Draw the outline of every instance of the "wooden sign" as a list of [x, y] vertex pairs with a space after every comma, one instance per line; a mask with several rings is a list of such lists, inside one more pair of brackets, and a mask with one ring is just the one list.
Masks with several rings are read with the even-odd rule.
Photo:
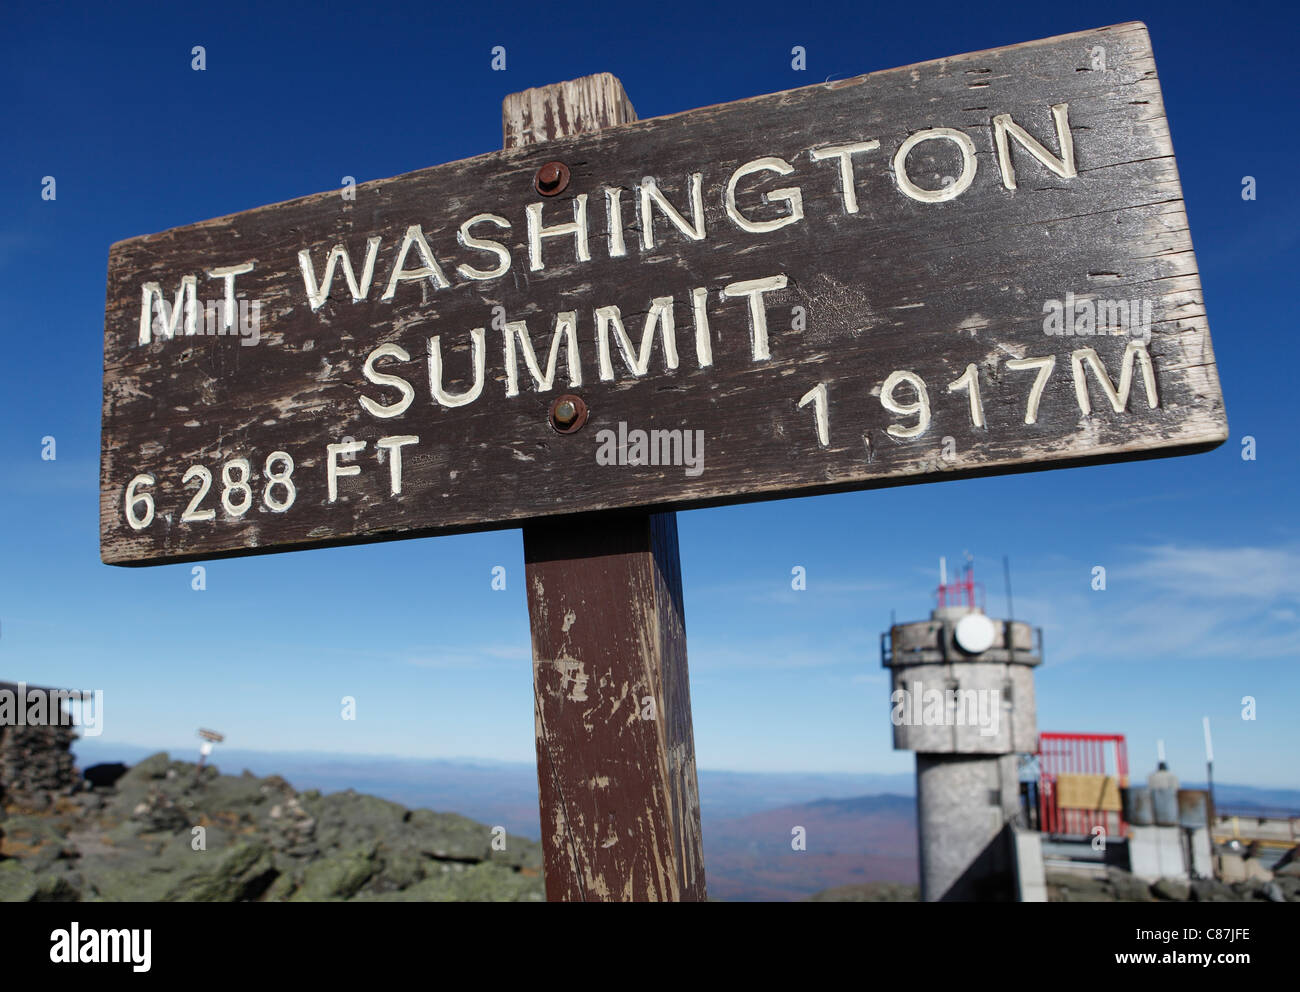
[[106, 563], [145, 564], [492, 528], [597, 510], [678, 508], [1203, 450], [1226, 439], [1226, 422], [1168, 128], [1146, 28], [1130, 24], [926, 63], [516, 148], [121, 242], [111, 249], [107, 285], [100, 547]]

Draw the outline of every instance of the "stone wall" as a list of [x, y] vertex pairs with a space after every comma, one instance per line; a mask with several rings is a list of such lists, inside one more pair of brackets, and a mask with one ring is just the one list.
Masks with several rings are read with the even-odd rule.
[[[65, 714], [64, 726], [24, 726], [0, 724], [0, 806], [17, 801], [28, 803], [71, 791], [77, 782], [77, 772], [71, 750], [76, 734]], [[16, 692], [17, 686], [0, 682], [0, 691]]]

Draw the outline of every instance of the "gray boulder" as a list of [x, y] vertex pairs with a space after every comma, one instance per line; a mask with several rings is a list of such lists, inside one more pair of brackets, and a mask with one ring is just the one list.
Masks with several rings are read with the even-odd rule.
[[306, 867], [298, 890], [290, 897], [292, 901], [330, 901], [345, 900], [357, 893], [376, 871], [374, 846], [362, 846], [344, 853], [334, 854], [312, 862]]
[[1191, 882], [1185, 879], [1161, 878], [1151, 885], [1151, 893], [1163, 900], [1176, 901], [1188, 901], [1191, 897]]
[[38, 878], [34, 872], [16, 860], [0, 861], [0, 902], [28, 902], [34, 898], [38, 890]]
[[1107, 880], [1114, 891], [1116, 900], [1127, 902], [1147, 902], [1152, 901], [1150, 886], [1146, 881], [1126, 871], [1111, 866], [1107, 870]]
[[1230, 886], [1216, 879], [1197, 879], [1191, 883], [1191, 887], [1194, 901], [1201, 902], [1231, 902], [1240, 901], [1240, 895]]

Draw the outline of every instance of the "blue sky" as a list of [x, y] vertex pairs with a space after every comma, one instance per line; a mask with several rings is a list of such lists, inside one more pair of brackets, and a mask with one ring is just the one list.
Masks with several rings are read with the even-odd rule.
[[[689, 512], [679, 515], [698, 765], [735, 770], [908, 771], [912, 755], [893, 752], [878, 641], [891, 615], [918, 620], [930, 610], [939, 556], [971, 552], [994, 614], [1003, 611], [1001, 555], [1012, 558], [1016, 615], [1046, 628], [1047, 662], [1037, 675], [1040, 729], [1125, 733], [1138, 771], [1153, 762], [1157, 737], [1185, 779], [1202, 775], [1201, 715], [1213, 720], [1219, 780], [1300, 788], [1292, 758], [1300, 749], [1300, 528], [1294, 515], [1300, 460], [1294, 425], [1300, 344], [1282, 293], [1294, 282], [1300, 217], [1286, 166], [1297, 159], [1293, 69], [1297, 14], [1288, 6], [1200, 8], [1144, 3], [1010, 9], [964, 4], [914, 17], [909, 7], [753, 3], [722, 8], [616, 5], [599, 18], [580, 7], [550, 19], [530, 6], [339, 8], [227, 4], [211, 11], [116, 4], [76, 13], [27, 5], [9, 12], [0, 46], [0, 83], [8, 97], [0, 199], [0, 676], [105, 691], [105, 740], [193, 749], [197, 725], [217, 727], [238, 747], [533, 761], [531, 675], [520, 532], [510, 531], [209, 563], [205, 591], [192, 591], [189, 565], [124, 570], [99, 563], [97, 484], [105, 268], [112, 242], [299, 196], [497, 149], [504, 94], [601, 70], [618, 74], [643, 118], [969, 51], [1141, 18], [1152, 32], [1232, 433], [1212, 454]], [[340, 719], [342, 696], [357, 697], [357, 721]], [[206, 46], [207, 70], [190, 70], [192, 46]], [[808, 70], [791, 70], [792, 46], [806, 46]], [[490, 70], [494, 45], [507, 48], [507, 71]], [[1242, 696], [1256, 697], [1258, 719], [1241, 720]], [[1090, 588], [1093, 566], [1107, 567], [1107, 590]], [[41, 200], [43, 176], [57, 178], [57, 200]], [[790, 589], [793, 566], [807, 569], [807, 590]], [[56, 438], [57, 460], [41, 460], [42, 437]], [[493, 566], [506, 567], [506, 591], [490, 588]], [[1242, 200], [1242, 177], [1256, 177], [1257, 200]], [[1255, 437], [1257, 459], [1241, 458], [1243, 436]]]

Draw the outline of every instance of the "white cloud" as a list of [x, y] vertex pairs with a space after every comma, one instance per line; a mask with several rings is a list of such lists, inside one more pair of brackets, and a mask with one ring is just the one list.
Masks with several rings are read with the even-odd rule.
[[1225, 547], [1160, 545], [1135, 549], [1135, 560], [1108, 565], [1106, 590], [1092, 592], [1084, 580], [1067, 595], [1026, 600], [1018, 614], [1045, 629], [1047, 665], [1079, 661], [1187, 660], [1262, 661], [1300, 657], [1300, 615], [1290, 604], [1300, 602], [1294, 577], [1300, 574], [1300, 548]]
[[1117, 579], [1135, 578], [1158, 589], [1195, 600], [1231, 598], [1257, 601], [1262, 606], [1275, 601], [1300, 603], [1300, 549], [1247, 547], [1221, 548], [1162, 545], [1141, 549], [1145, 558], [1131, 566], [1114, 571]]

